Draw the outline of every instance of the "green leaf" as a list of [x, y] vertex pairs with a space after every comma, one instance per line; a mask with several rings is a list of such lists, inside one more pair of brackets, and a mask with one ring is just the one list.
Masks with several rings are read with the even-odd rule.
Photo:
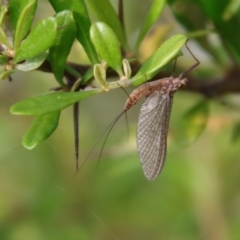
[[174, 59], [181, 49], [182, 47], [186, 42], [187, 38], [186, 36], [182, 34], [178, 34], [173, 36], [163, 43], [160, 48], [145, 61], [135, 76], [131, 79], [133, 87], [139, 85], [148, 80], [153, 78], [159, 71], [160, 69], [172, 60]]
[[12, 49], [12, 47], [8, 40], [8, 38], [6, 34], [2, 28], [1, 26], [0, 29], [0, 43], [5, 45], [8, 49]]
[[51, 47], [49, 51], [49, 60], [54, 74], [56, 78], [60, 85], [63, 85], [63, 78], [66, 61], [70, 51], [75, 38], [76, 32], [76, 27], [74, 19], [71, 11], [66, 10], [66, 11], [59, 12], [55, 17], [56, 17], [58, 26], [57, 36], [56, 37], [54, 46]]
[[97, 89], [95, 90], [85, 91], [75, 92], [53, 93], [48, 94], [34, 97], [29, 99], [26, 99], [13, 105], [10, 110], [12, 114], [23, 115], [41, 115], [52, 112], [57, 111], [59, 111], [75, 103], [87, 97], [98, 93], [102, 91], [102, 90]]
[[123, 75], [122, 68], [122, 59], [119, 45], [118, 40], [115, 34], [110, 27], [106, 24], [101, 22], [97, 22], [91, 26], [90, 32], [90, 36], [93, 43], [97, 51], [103, 60], [105, 60], [111, 68], [112, 67], [121, 76]]
[[228, 4], [225, 10], [223, 15], [223, 19], [226, 21], [230, 20], [233, 16], [237, 14], [240, 8], [240, 1], [238, 0], [231, 0]]
[[240, 122], [237, 122], [233, 127], [231, 137], [232, 142], [237, 142], [240, 138]]
[[5, 64], [9, 61], [8, 57], [4, 55], [0, 55], [0, 63], [1, 65]]
[[89, 8], [97, 18], [99, 22], [100, 21], [106, 23], [115, 33], [119, 41], [124, 47], [126, 49], [128, 48], [127, 43], [126, 36], [123, 30], [122, 25], [116, 12], [113, 7], [109, 1], [110, 0], [103, 0], [99, 1], [93, 0], [87, 0], [87, 5], [88, 3]]
[[[195, 1], [196, 0], [184, 0], [180, 2], [177, 0], [168, 0], [168, 3], [171, 7], [171, 9], [173, 13], [179, 22], [184, 25], [184, 27], [188, 29], [190, 31], [196, 31], [200, 30], [205, 29], [206, 24], [207, 20], [204, 13], [200, 7], [199, 6], [199, 0]], [[187, 4], [189, 8], [184, 8]], [[199, 18], [203, 19], [201, 20], [203, 21], [199, 21]], [[188, 11], [190, 7], [191, 11]]]
[[26, 36], [28, 33], [32, 24], [33, 19], [36, 9], [37, 5], [37, 1], [35, 0], [20, 0], [22, 1], [16, 0], [9, 0], [9, 7], [10, 17], [14, 31], [14, 46], [15, 50], [17, 49], [21, 42]]
[[24, 135], [22, 141], [23, 146], [28, 149], [33, 149], [36, 145], [49, 137], [55, 130], [57, 128], [59, 119], [60, 113], [61, 112], [58, 111], [54, 112], [42, 115], [36, 116], [30, 127], [26, 133]]
[[14, 73], [14, 70], [12, 69], [9, 70], [0, 72], [0, 80], [3, 80], [10, 77], [10, 75]]
[[135, 47], [135, 49], [139, 49], [138, 48], [142, 41], [145, 36], [149, 30], [155, 22], [159, 17], [165, 5], [166, 1], [167, 0], [154, 0], [150, 9], [143, 24], [138, 37]]
[[11, 22], [13, 29], [16, 30], [18, 21], [20, 16], [22, 12], [29, 3], [34, 2], [31, 0], [20, 0], [22, 1], [16, 0], [9, 0], [9, 10]]
[[[211, 30], [206, 28], [206, 26], [208, 23], [208, 19], [207, 19], [205, 14], [199, 4], [199, 0], [181, 0], [183, 1], [175, 0], [168, 0], [168, 3], [171, 7], [172, 12], [179, 23], [185, 27], [188, 31], [187, 36], [190, 38], [196, 38], [195, 40], [209, 53], [212, 55], [215, 60], [221, 64], [222, 61], [217, 52], [213, 49], [211, 43], [210, 45], [208, 37]], [[184, 6], [188, 6], [187, 8]], [[191, 11], [188, 10], [191, 9]], [[201, 19], [201, 21], [198, 20]], [[202, 34], [201, 36], [199, 35]]]
[[200, 3], [203, 10], [207, 17], [209, 17], [213, 23], [216, 30], [221, 37], [223, 40], [224, 38], [224, 43], [226, 46], [226, 51], [230, 51], [233, 56], [234, 56], [236, 60], [240, 65], [240, 42], [237, 36], [235, 35], [239, 33], [239, 14], [233, 15], [227, 22], [224, 18], [224, 15], [229, 3], [229, 1], [223, 0], [200, 0], [199, 3]]
[[[6, 5], [2, 5], [0, 11], [0, 26], [1, 26], [5, 17], [8, 10]], [[1, 6], [1, 2], [0, 4]]]
[[61, 3], [59, 3], [59, 0], [49, 0], [49, 1], [53, 7], [56, 12], [59, 12], [63, 10], [71, 10], [73, 13], [77, 28], [77, 34], [76, 36], [79, 42], [81, 43], [89, 58], [92, 63], [97, 63], [99, 62], [97, 54], [95, 49], [90, 39], [90, 35], [89, 32], [91, 25], [91, 23], [87, 10], [84, 0], [70, 0], [72, 1], [66, 0], [61, 0]]
[[86, 73], [82, 76], [81, 83], [82, 84], [84, 85], [85, 84], [91, 80], [92, 80], [94, 76], [93, 73], [93, 67], [91, 67], [86, 71], [88, 72], [84, 72]]
[[50, 48], [54, 43], [56, 35], [57, 30], [57, 26], [56, 19], [52, 17], [45, 19], [37, 23], [28, 36], [22, 43], [16, 52], [14, 58], [14, 62], [16, 63], [26, 59], [32, 58], [36, 56]]
[[47, 55], [46, 53], [42, 53], [32, 58], [28, 59], [22, 63], [20, 64], [15, 65], [15, 68], [21, 71], [24, 71], [25, 72], [34, 70], [41, 66], [41, 65], [45, 60]]
[[66, 65], [65, 67], [65, 71], [69, 73], [76, 78], [76, 79], [81, 78], [82, 75], [77, 71], [78, 70], [73, 67], [75, 66]]
[[103, 65], [99, 64], [95, 64], [94, 67], [94, 76], [95, 78], [98, 82], [102, 88], [103, 90], [107, 91], [109, 90], [108, 83], [106, 81], [106, 70]]
[[23, 2], [26, 4], [25, 6], [21, 5], [21, 7], [23, 7], [19, 13], [17, 24], [14, 33], [14, 48], [16, 51], [24, 37], [25, 38], [29, 31], [32, 24], [33, 19], [36, 9], [37, 5], [37, 1], [35, 0], [29, 0], [27, 1], [21, 1], [23, 5]]
[[180, 125], [178, 129], [177, 135], [177, 139], [180, 145], [185, 146], [187, 146], [193, 143], [199, 137], [206, 127], [208, 121], [209, 115], [209, 105], [207, 100], [202, 100], [195, 105], [186, 112], [180, 122]]

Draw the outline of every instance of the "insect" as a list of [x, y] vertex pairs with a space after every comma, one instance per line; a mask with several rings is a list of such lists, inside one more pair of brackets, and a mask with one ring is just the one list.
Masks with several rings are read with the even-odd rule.
[[[173, 98], [174, 93], [181, 87], [185, 85], [188, 79], [182, 77], [187, 73], [192, 70], [200, 64], [200, 63], [192, 53], [186, 44], [187, 49], [196, 61], [197, 62], [188, 69], [175, 78], [171, 76], [171, 77], [162, 79], [152, 82], [146, 83], [141, 86], [135, 90], [135, 95], [138, 96], [146, 95], [146, 99], [141, 108], [137, 128], [137, 146], [141, 164], [144, 174], [148, 180], [154, 180], [160, 173], [164, 165], [166, 157], [167, 145], [167, 138], [168, 130]], [[130, 97], [134, 94], [134, 90]]]
[[173, 98], [173, 94], [182, 86], [186, 84], [187, 79], [180, 77], [175, 78], [171, 77], [158, 80], [154, 82], [146, 83], [145, 87], [146, 95], [146, 99], [141, 108], [137, 128], [137, 146], [140, 159], [142, 166], [143, 171], [145, 175], [148, 180], [154, 180], [158, 176], [162, 169], [166, 158], [167, 144], [167, 137], [170, 117], [172, 105]]
[[186, 84], [187, 80], [184, 76], [186, 73], [191, 71], [200, 64], [199, 60], [194, 56], [186, 44], [186, 47], [192, 56], [197, 62], [177, 77], [169, 77], [160, 79], [152, 82], [148, 82], [135, 89], [129, 96], [125, 104], [124, 109], [113, 121], [104, 132], [100, 138], [96, 143], [85, 160], [87, 159], [103, 135], [107, 132], [98, 160], [101, 158], [102, 152], [109, 134], [114, 126], [121, 116], [125, 113], [143, 97], [147, 97], [141, 108], [137, 128], [137, 146], [141, 164], [144, 174], [148, 180], [154, 180], [160, 173], [165, 163], [167, 148], [167, 137], [172, 104], [174, 94], [178, 89]]

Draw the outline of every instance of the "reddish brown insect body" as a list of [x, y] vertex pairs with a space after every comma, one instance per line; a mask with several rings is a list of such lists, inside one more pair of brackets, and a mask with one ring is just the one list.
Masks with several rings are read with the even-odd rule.
[[152, 82], [148, 82], [140, 86], [133, 91], [129, 96], [125, 104], [124, 109], [126, 111], [127, 111], [134, 105], [138, 102], [140, 98], [144, 96], [148, 97], [152, 94], [157, 91], [159, 91], [163, 93], [171, 95], [172, 94], [181, 87], [185, 85], [187, 80], [186, 78], [182, 79], [181, 78], [181, 74], [179, 77], [175, 78], [171, 76], [171, 77], [160, 79]]

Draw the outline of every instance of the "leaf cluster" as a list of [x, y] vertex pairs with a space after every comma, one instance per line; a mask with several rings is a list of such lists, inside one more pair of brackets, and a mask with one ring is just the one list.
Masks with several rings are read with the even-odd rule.
[[[223, 67], [229, 61], [235, 66], [239, 66], [240, 60], [240, 42], [236, 36], [239, 31], [238, 16], [239, 8], [233, 8], [230, 2], [223, 0], [167, 0], [153, 0], [143, 22], [139, 27], [139, 33], [133, 48], [129, 47], [129, 37], [126, 33], [123, 15], [123, 8], [117, 13], [109, 0], [98, 1], [90, 0], [75, 0], [67, 1], [49, 0], [56, 14], [41, 20], [32, 26], [37, 6], [37, 0], [9, 0], [8, 5], [2, 4], [0, 12], [0, 79], [11, 79], [11, 74], [17, 70], [25, 72], [43, 68], [43, 66], [48, 65], [55, 77], [61, 91], [47, 94], [24, 100], [13, 105], [11, 109], [11, 114], [28, 115], [35, 115], [35, 120], [23, 138], [23, 145], [27, 148], [31, 149], [52, 134], [57, 127], [60, 113], [64, 108], [76, 104], [87, 97], [119, 87], [126, 87], [130, 85], [137, 86], [158, 76], [162, 68], [179, 55], [182, 47], [188, 38], [195, 38], [199, 45], [214, 58], [215, 63]], [[188, 32], [184, 34], [177, 34], [167, 38], [168, 33], [163, 34], [166, 41], [142, 64], [139, 60], [139, 50], [149, 31], [159, 18], [167, 3], [179, 23], [183, 25]], [[209, 103], [208, 99], [204, 99], [189, 110], [183, 118], [183, 130], [180, 135], [185, 137], [185, 143], [191, 143], [199, 136], [206, 126], [209, 113]], [[91, 64], [84, 67], [66, 62], [75, 38], [81, 44], [88, 57]], [[218, 45], [208, 39], [212, 31], [225, 43]], [[119, 80], [112, 82], [108, 82], [108, 77], [113, 75]], [[90, 19], [89, 14], [94, 15], [96, 21], [94, 22]]]

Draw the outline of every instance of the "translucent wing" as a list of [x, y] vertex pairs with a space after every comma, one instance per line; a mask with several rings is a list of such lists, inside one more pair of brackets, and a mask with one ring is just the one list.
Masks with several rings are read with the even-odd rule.
[[154, 180], [159, 174], [164, 164], [166, 156], [167, 140], [167, 136], [170, 116], [172, 103], [172, 96], [159, 92], [155, 92], [149, 96], [143, 104], [141, 108], [138, 122], [137, 133], [137, 139], [138, 151], [143, 170], [145, 175], [148, 180]]

